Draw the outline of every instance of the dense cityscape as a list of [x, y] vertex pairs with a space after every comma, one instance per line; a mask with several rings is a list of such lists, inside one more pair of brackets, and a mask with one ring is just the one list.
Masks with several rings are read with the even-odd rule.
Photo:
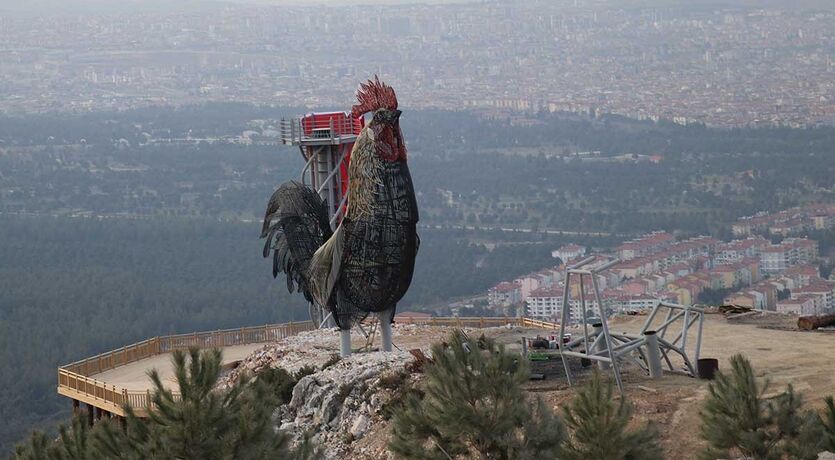
[[179, 12], [24, 16], [0, 15], [0, 113], [123, 109], [152, 105], [178, 105], [212, 101], [234, 101], [293, 106], [347, 107], [357, 80], [377, 72], [401, 89], [402, 99], [410, 108], [475, 109], [524, 112], [539, 110], [619, 114], [640, 119], [662, 119], [719, 126], [810, 126], [835, 123], [835, 11], [686, 6], [660, 9], [648, 8], [616, 9], [590, 1], [541, 1], [351, 7], [251, 6], [208, 4]]
[[[811, 205], [770, 214], [740, 218], [733, 226], [735, 235], [747, 237], [724, 242], [704, 235], [679, 241], [670, 233], [662, 231], [653, 232], [623, 243], [610, 252], [595, 254], [587, 253], [587, 247], [575, 244], [567, 244], [553, 251], [552, 256], [560, 261], [558, 265], [497, 284], [488, 291], [489, 306], [500, 312], [517, 306], [523, 309], [525, 315], [546, 320], [560, 320], [566, 289], [564, 279], [566, 268], [590, 257], [590, 267], [607, 265], [595, 275], [605, 309], [614, 313], [633, 313], [649, 310], [662, 301], [688, 305], [703, 303], [723, 303], [752, 309], [799, 315], [817, 315], [830, 312], [835, 308], [835, 279], [826, 279], [830, 273], [822, 274], [819, 266], [820, 258], [818, 241], [790, 236], [803, 231], [827, 230], [835, 226], [835, 205]], [[583, 317], [580, 285], [575, 282], [569, 288], [570, 317], [575, 323]], [[595, 291], [587, 284], [584, 289], [586, 310], [598, 311]], [[751, 230], [751, 220], [774, 224], [756, 226]], [[793, 222], [793, 228], [788, 232], [782, 222]], [[775, 243], [765, 237], [786, 237]]]

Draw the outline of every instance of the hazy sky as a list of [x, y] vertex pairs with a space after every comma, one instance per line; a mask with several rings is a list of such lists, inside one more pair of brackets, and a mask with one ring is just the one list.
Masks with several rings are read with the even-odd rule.
[[[181, 11], [209, 5], [226, 3], [266, 5], [334, 5], [430, 3], [501, 2], [514, 3], [528, 0], [172, 0], [16, 0], [0, 0], [0, 14], [17, 12], [32, 14], [67, 13], [72, 14], [105, 13], [143, 11]], [[816, 8], [835, 9], [835, 0], [577, 0], [583, 5], [639, 7], [660, 7], [705, 5], [761, 7], [782, 7], [796, 9]], [[552, 0], [570, 5], [573, 0]]]

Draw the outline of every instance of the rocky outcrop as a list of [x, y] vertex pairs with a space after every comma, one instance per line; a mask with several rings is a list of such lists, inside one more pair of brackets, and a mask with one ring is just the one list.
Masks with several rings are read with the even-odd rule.
[[321, 371], [303, 378], [295, 386], [290, 403], [277, 409], [275, 416], [280, 427], [298, 439], [307, 434], [326, 451], [326, 458], [337, 458], [345, 454], [350, 443], [363, 437], [372, 425], [382, 419], [381, 408], [398, 394], [395, 388], [380, 383], [397, 378], [394, 374], [405, 374], [404, 366], [413, 359], [408, 352], [375, 353], [356, 354]]

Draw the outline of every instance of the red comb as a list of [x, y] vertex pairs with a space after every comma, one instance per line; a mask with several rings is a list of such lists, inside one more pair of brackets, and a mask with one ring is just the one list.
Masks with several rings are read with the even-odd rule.
[[380, 81], [376, 74], [374, 80], [370, 80], [366, 83], [361, 83], [357, 95], [358, 104], [352, 106], [352, 115], [356, 117], [381, 108], [392, 110], [396, 110], [398, 105], [395, 92], [393, 88]]

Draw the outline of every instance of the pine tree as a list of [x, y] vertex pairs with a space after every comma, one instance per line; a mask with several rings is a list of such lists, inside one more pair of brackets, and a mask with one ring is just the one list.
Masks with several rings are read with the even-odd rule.
[[20, 444], [16, 446], [15, 454], [12, 458], [15, 460], [51, 460], [50, 453], [50, 441], [44, 433], [40, 432], [34, 432], [30, 438], [29, 443], [25, 444]]
[[22, 460], [97, 460], [105, 457], [90, 443], [90, 429], [84, 416], [74, 416], [70, 428], [63, 424], [59, 426], [59, 436], [57, 440], [50, 440], [45, 434], [38, 432], [32, 434], [29, 444], [17, 446], [15, 455], [11, 458]]
[[250, 383], [243, 379], [226, 392], [215, 391], [214, 387], [220, 375], [221, 356], [219, 350], [203, 351], [191, 349], [188, 355], [179, 351], [172, 353], [180, 397], [175, 397], [171, 391], [165, 388], [156, 372], [149, 373], [155, 389], [152, 395], [153, 408], [146, 423], [127, 408], [127, 435], [113, 425], [105, 424], [95, 435], [96, 444], [107, 457], [127, 460], [176, 458], [185, 460], [258, 459], [281, 459], [314, 458], [317, 454], [308, 443], [296, 451], [289, 450], [289, 437], [274, 430], [271, 416], [274, 408], [281, 402], [267, 381]]
[[570, 405], [564, 408], [564, 416], [566, 424], [572, 433], [571, 438], [562, 449], [559, 458], [567, 460], [583, 460], [593, 458], [611, 460], [650, 460], [662, 458], [662, 453], [657, 441], [658, 431], [650, 424], [631, 430], [627, 429], [633, 413], [632, 406], [622, 398], [616, 402], [613, 398], [613, 386], [611, 382], [604, 382], [596, 372], [589, 383], [580, 389]]
[[[272, 416], [274, 409], [281, 404], [287, 385], [279, 376], [252, 381], [242, 378], [228, 391], [215, 391], [221, 368], [221, 354], [219, 350], [202, 351], [195, 348], [186, 353], [178, 350], [172, 354], [178, 388], [178, 395], [165, 388], [158, 373], [154, 370], [149, 375], [154, 387], [151, 399], [153, 403], [147, 419], [138, 418], [129, 406], [125, 407], [127, 431], [114, 421], [102, 419], [90, 430], [84, 417], [75, 417], [71, 427], [60, 426], [58, 439], [54, 442], [42, 433], [34, 433], [28, 444], [18, 446], [14, 458], [18, 460], [89, 460], [110, 459], [133, 460], [157, 459], [206, 460], [257, 459], [302, 460], [319, 458], [319, 453], [307, 439], [295, 449], [289, 449], [289, 436], [275, 431]], [[296, 373], [297, 378], [310, 369]]]
[[825, 403], [826, 407], [820, 420], [821, 436], [821, 442], [820, 446], [821, 450], [825, 450], [831, 452], [835, 452], [835, 403], [832, 396], [825, 398]]
[[524, 396], [520, 385], [528, 379], [528, 368], [515, 356], [508, 353], [491, 339], [481, 339], [474, 343], [462, 331], [453, 331], [448, 345], [436, 344], [432, 347], [433, 363], [426, 368], [426, 379], [422, 395], [410, 394], [394, 417], [392, 438], [389, 445], [392, 452], [404, 459], [449, 459], [461, 455], [483, 459], [530, 458], [531, 453], [550, 450], [559, 445], [564, 436], [562, 424], [543, 403], [531, 408]]
[[810, 414], [802, 412], [802, 401], [789, 384], [785, 392], [771, 399], [763, 398], [768, 386], [767, 381], [760, 385], [756, 379], [750, 362], [743, 355], [734, 355], [731, 359], [731, 375], [719, 372], [714, 383], [709, 386], [709, 394], [702, 413], [702, 436], [710, 444], [702, 457], [712, 459], [737, 454], [757, 460], [781, 459], [785, 455], [791, 455], [795, 458], [807, 458], [817, 445], [805, 445], [797, 440], [810, 438], [810, 432], [816, 429]]
[[71, 427], [63, 425], [59, 426], [59, 437], [60, 441], [53, 450], [53, 457], [57, 460], [92, 460], [102, 458], [101, 454], [97, 451], [90, 441], [90, 429], [86, 418], [80, 415], [78, 415], [72, 418]]

